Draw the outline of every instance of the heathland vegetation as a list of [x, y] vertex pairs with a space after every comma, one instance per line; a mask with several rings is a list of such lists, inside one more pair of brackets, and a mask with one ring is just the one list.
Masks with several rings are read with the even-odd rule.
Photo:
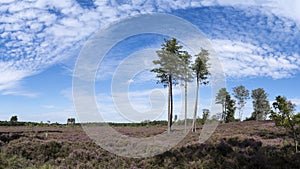
[[[202, 125], [198, 123], [196, 132], [190, 132], [178, 145], [162, 154], [152, 157], [138, 159], [122, 157], [113, 154], [101, 148], [90, 139], [80, 126], [75, 125], [27, 126], [0, 126], [0, 168], [200, 168], [230, 168], [234, 169], [247, 168], [285, 168], [298, 169], [300, 165], [300, 153], [296, 153], [293, 144], [293, 136], [283, 127], [275, 125], [274, 121], [255, 121], [223, 123], [219, 125], [213, 135], [205, 142], [200, 144], [198, 140], [201, 132]], [[167, 123], [164, 124], [142, 125], [136, 127], [127, 125], [123, 126], [113, 126], [116, 130], [126, 135], [139, 138], [152, 136], [166, 131]]]

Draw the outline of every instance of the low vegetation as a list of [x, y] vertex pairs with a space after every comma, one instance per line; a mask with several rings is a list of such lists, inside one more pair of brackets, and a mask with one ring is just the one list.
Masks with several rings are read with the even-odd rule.
[[[220, 124], [211, 138], [201, 145], [198, 141], [202, 125], [198, 125], [198, 132], [190, 132], [185, 139], [180, 142], [177, 146], [162, 154], [153, 157], [138, 159], [120, 157], [108, 152], [97, 145], [90, 139], [80, 127], [75, 125], [71, 126], [64, 125], [62, 126], [0, 126], [0, 168], [202, 168], [272, 168], [299, 168], [300, 164], [300, 153], [295, 153], [293, 145], [293, 137], [282, 127], [275, 125], [274, 121], [247, 121], [245, 122], [236, 122]], [[140, 126], [136, 127], [127, 125], [121, 126], [113, 126], [118, 131], [132, 137], [147, 137], [166, 131], [167, 122], [164, 124], [156, 125]]]

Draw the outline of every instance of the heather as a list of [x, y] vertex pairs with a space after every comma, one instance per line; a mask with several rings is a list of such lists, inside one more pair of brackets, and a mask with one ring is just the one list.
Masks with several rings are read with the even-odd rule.
[[[190, 132], [177, 146], [162, 154], [153, 157], [143, 158], [142, 159], [121, 157], [106, 151], [96, 144], [88, 137], [80, 126], [73, 125], [33, 126], [0, 126], [0, 168], [238, 168], [300, 168], [300, 153], [295, 153], [292, 143], [293, 140], [284, 128], [275, 126], [274, 121], [245, 121], [220, 124], [212, 136], [205, 143], [199, 143], [198, 141], [202, 126], [199, 124], [197, 132]], [[146, 137], [157, 134], [166, 130], [166, 124], [133, 126], [127, 125], [121, 126], [120, 124], [113, 127], [118, 131], [132, 137]]]

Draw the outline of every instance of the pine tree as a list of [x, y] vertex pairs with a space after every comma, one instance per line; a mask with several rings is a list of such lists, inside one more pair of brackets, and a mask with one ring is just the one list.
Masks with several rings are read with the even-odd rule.
[[183, 47], [179, 45], [177, 40], [174, 37], [170, 40], [164, 39], [165, 42], [162, 46], [161, 50], [156, 51], [157, 54], [159, 58], [158, 60], [154, 60], [153, 62], [155, 65], [159, 65], [159, 67], [153, 69], [150, 71], [156, 73], [156, 77], [159, 79], [157, 83], [161, 83], [165, 86], [163, 87], [168, 87], [168, 133], [172, 132], [171, 131], [173, 112], [173, 96], [172, 89], [173, 85], [176, 85], [179, 78], [180, 73], [181, 73], [179, 68], [181, 63], [180, 60], [180, 56], [182, 52], [179, 50]]
[[201, 52], [197, 55], [195, 56], [197, 57], [194, 64], [192, 68], [195, 74], [196, 78], [196, 86], [197, 84], [196, 93], [196, 98], [194, 110], [193, 123], [193, 130], [195, 133], [196, 129], [196, 121], [198, 105], [199, 86], [202, 84], [206, 85], [209, 83], [208, 78], [208, 77], [210, 74], [208, 68], [209, 70], [209, 66], [208, 62], [209, 60], [208, 56], [209, 56], [208, 50], [202, 49], [201, 48]]

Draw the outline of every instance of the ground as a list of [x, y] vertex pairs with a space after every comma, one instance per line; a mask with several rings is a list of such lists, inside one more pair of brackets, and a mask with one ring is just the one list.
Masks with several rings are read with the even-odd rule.
[[[225, 124], [220, 124], [212, 136], [205, 143], [199, 143], [199, 137], [202, 127], [200, 124], [196, 133], [190, 132], [178, 145], [162, 154], [146, 158], [130, 158], [118, 156], [105, 150], [100, 147], [90, 139], [80, 126], [76, 125], [36, 126], [0, 126], [0, 168], [202, 168], [234, 168], [238, 169], [243, 168], [300, 168], [300, 153], [294, 153], [294, 149], [292, 139], [287, 133], [284, 128], [276, 127], [273, 121], [248, 121], [244, 122], [236, 122]], [[159, 125], [141, 126], [114, 126], [116, 130], [132, 137], [136, 137], [140, 138], [158, 134], [166, 131], [166, 126], [157, 124]]]

